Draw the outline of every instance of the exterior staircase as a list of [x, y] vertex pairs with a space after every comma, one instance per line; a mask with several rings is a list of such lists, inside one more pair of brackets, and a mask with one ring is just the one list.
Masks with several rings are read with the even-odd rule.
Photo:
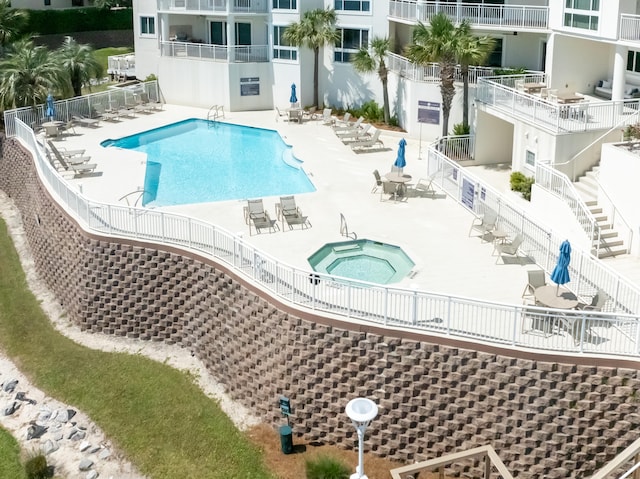
[[[627, 248], [617, 232], [613, 228], [606, 214], [603, 213], [603, 208], [598, 205], [598, 188], [597, 179], [599, 166], [595, 166], [589, 171], [587, 171], [585, 175], [580, 177], [574, 184], [575, 188], [584, 200], [590, 211], [596, 220], [600, 230], [600, 245], [597, 256], [601, 259], [603, 258], [612, 257], [627, 253]], [[595, 238], [592, 253], [596, 255]]]

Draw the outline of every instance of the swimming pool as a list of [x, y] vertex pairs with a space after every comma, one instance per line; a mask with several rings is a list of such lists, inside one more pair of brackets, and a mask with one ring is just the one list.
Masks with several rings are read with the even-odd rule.
[[276, 131], [197, 119], [190, 119], [116, 140], [107, 140], [100, 144], [105, 147], [118, 147], [147, 153], [147, 163], [144, 182], [143, 206], [164, 206], [228, 200], [234, 200], [279, 195], [290, 195], [315, 191], [314, 187], [301, 166], [302, 162], [294, 157], [291, 150]]
[[409, 274], [415, 264], [400, 247], [366, 239], [326, 244], [308, 258], [308, 262], [315, 271], [331, 274], [348, 278], [375, 283], [386, 284], [400, 281]]

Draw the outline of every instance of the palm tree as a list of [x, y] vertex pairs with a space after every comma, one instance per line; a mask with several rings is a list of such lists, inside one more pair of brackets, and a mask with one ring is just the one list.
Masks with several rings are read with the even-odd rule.
[[384, 120], [387, 124], [390, 118], [388, 92], [388, 70], [385, 63], [385, 58], [390, 48], [390, 40], [387, 38], [374, 37], [370, 43], [371, 53], [365, 46], [357, 52], [352, 61], [354, 67], [357, 71], [365, 73], [372, 72], [377, 70], [379, 79], [381, 80], [383, 89], [383, 104]]
[[0, 0], [0, 54], [2, 54], [6, 44], [16, 39], [21, 32], [21, 30], [26, 24], [28, 17], [28, 12], [25, 10], [11, 8], [10, 4], [10, 0]]
[[49, 52], [47, 48], [42, 46], [35, 46], [30, 39], [24, 39], [11, 44], [7, 57], [0, 62], [0, 106], [6, 109], [28, 106], [34, 106], [44, 103], [49, 92], [59, 90], [64, 81], [63, 72], [58, 64], [55, 55]]
[[81, 96], [83, 84], [88, 83], [91, 78], [100, 78], [103, 74], [103, 67], [93, 54], [93, 50], [89, 45], [83, 44], [79, 44], [71, 37], [67, 35], [61, 47], [56, 51], [56, 55], [59, 59], [61, 66], [67, 73], [69, 83], [73, 92], [73, 96]]
[[482, 64], [493, 50], [495, 46], [495, 40], [487, 36], [481, 37], [472, 36], [469, 22], [465, 20], [458, 26], [459, 38], [458, 51], [457, 55], [463, 80], [463, 127], [464, 131], [468, 131], [469, 123], [468, 113], [469, 95], [469, 88], [468, 84], [469, 72], [469, 66]]
[[442, 135], [446, 137], [448, 130], [448, 124], [452, 101], [455, 94], [454, 77], [457, 60], [458, 42], [456, 28], [443, 11], [431, 17], [429, 27], [419, 22], [412, 32], [413, 40], [406, 50], [406, 54], [411, 62], [423, 65], [433, 62], [439, 62], [440, 70], [440, 87], [442, 98], [443, 119], [442, 124]]
[[292, 23], [286, 28], [283, 36], [284, 40], [297, 47], [306, 47], [314, 51], [314, 88], [313, 90], [314, 100], [320, 108], [323, 104], [319, 97], [318, 79], [319, 71], [319, 51], [322, 46], [335, 44], [339, 39], [339, 35], [335, 27], [336, 17], [335, 10], [331, 9], [314, 9], [305, 13], [300, 21]]

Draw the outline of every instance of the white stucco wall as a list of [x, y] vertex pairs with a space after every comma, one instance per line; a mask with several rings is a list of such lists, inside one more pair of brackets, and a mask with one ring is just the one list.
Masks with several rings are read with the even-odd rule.
[[[637, 188], [637, 180], [640, 176], [640, 155], [630, 152], [613, 144], [605, 144], [602, 148], [602, 157], [600, 165], [599, 182], [602, 188], [623, 217], [630, 225], [634, 233], [634, 238], [632, 244], [632, 254], [636, 255], [640, 254], [640, 208], [638, 208]], [[606, 209], [608, 202], [604, 196], [599, 194], [599, 203]]]

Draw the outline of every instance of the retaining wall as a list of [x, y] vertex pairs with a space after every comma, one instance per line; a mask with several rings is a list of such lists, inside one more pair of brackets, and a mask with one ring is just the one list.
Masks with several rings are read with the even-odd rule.
[[[14, 199], [21, 213], [38, 271], [66, 309], [70, 318], [86, 331], [176, 344], [192, 350], [227, 388], [232, 397], [256, 411], [267, 423], [282, 424], [277, 402], [280, 394], [292, 398], [294, 434], [312, 440], [357, 448], [356, 432], [344, 412], [347, 401], [356, 396], [370, 397], [379, 404], [379, 415], [367, 431], [366, 448], [376, 454], [404, 461], [422, 460], [490, 443], [515, 476], [558, 478], [589, 476], [636, 439], [640, 418], [638, 411], [638, 363], [580, 358], [556, 358], [494, 348], [359, 325], [299, 312], [262, 294], [250, 284], [213, 261], [177, 249], [127, 240], [115, 240], [86, 233], [54, 202], [38, 179], [29, 153], [14, 140], [6, 140], [0, 158], [0, 187]], [[456, 468], [464, 476], [480, 477], [480, 467]]]

